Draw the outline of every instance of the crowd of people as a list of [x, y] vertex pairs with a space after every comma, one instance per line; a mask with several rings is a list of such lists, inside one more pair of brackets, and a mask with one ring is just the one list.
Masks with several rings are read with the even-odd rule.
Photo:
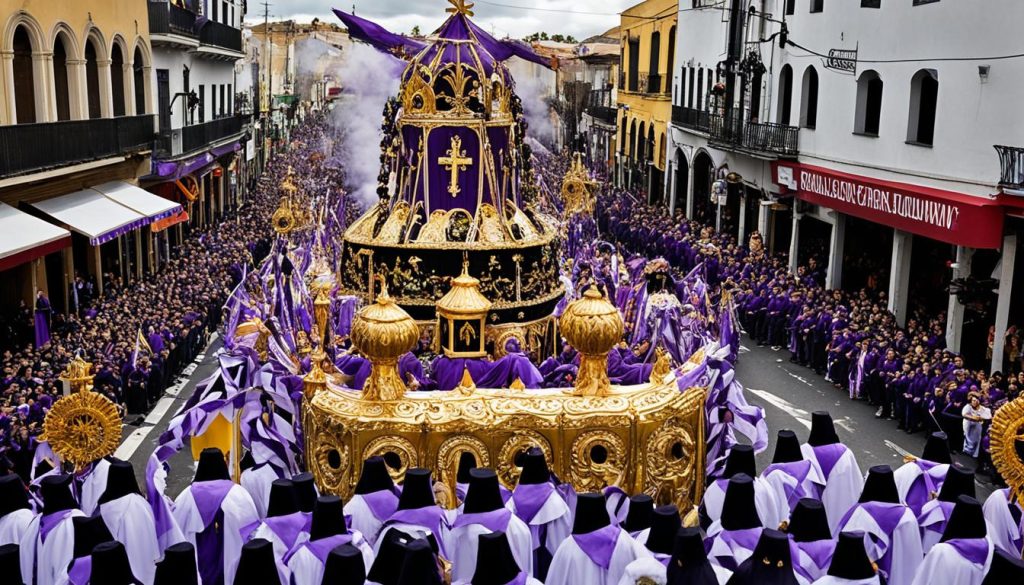
[[747, 245], [742, 245], [733, 237], [686, 219], [679, 210], [672, 216], [663, 208], [649, 207], [625, 192], [610, 188], [601, 200], [599, 222], [602, 234], [621, 248], [648, 257], [663, 257], [682, 275], [701, 264], [708, 283], [715, 291], [732, 294], [739, 320], [753, 342], [779, 350], [788, 349], [792, 362], [806, 366], [824, 377], [854, 400], [867, 402], [876, 408], [876, 417], [893, 419], [898, 428], [910, 433], [943, 429], [961, 452], [978, 460], [979, 470], [1001, 482], [987, 454], [987, 424], [996, 409], [1019, 396], [1024, 384], [1024, 374], [968, 368], [958, 354], [946, 348], [945, 315], [912, 314], [902, 327], [887, 307], [886, 292], [830, 290], [824, 287], [824, 270], [814, 257], [792, 274], [785, 256], [768, 254], [759, 233], [752, 234]]

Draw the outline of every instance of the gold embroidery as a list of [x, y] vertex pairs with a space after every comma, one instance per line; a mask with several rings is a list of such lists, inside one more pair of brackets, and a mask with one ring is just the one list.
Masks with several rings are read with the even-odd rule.
[[450, 183], [447, 191], [453, 197], [455, 197], [462, 191], [458, 185], [459, 172], [468, 170], [469, 166], [473, 165], [473, 159], [466, 156], [466, 151], [461, 149], [462, 143], [460, 137], [456, 135], [451, 137], [451, 146], [444, 157], [439, 157], [438, 164], [444, 166], [446, 171], [451, 171]]

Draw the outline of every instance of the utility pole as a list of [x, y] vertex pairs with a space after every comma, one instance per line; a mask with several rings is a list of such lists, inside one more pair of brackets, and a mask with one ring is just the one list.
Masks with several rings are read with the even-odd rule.
[[726, 80], [725, 103], [723, 121], [727, 136], [731, 139], [736, 140], [742, 137], [742, 124], [743, 104], [740, 104], [738, 117], [734, 112], [737, 74], [740, 62], [743, 58], [744, 36], [744, 19], [745, 13], [741, 0], [731, 0], [729, 23], [729, 34], [726, 64]]

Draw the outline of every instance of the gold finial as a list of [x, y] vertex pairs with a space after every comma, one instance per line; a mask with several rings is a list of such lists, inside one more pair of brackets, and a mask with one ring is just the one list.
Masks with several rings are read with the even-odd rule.
[[384, 290], [375, 303], [362, 307], [353, 320], [351, 336], [354, 347], [371, 361], [371, 373], [363, 388], [363, 398], [367, 400], [397, 400], [402, 398], [407, 388], [398, 371], [398, 359], [415, 345], [421, 333], [414, 320], [389, 297]]
[[471, 17], [475, 15], [472, 9], [474, 7], [474, 3], [470, 2], [466, 2], [466, 0], [448, 0], [452, 7], [446, 9], [446, 13], [453, 14], [460, 14]]
[[476, 388], [475, 383], [467, 367], [464, 367], [463, 374], [459, 384], [456, 388], [457, 391], [467, 395], [472, 393]]
[[595, 286], [591, 286], [582, 297], [570, 303], [560, 318], [559, 327], [567, 341], [581, 353], [581, 362], [575, 388], [576, 395], [591, 396], [602, 396], [610, 393], [610, 381], [607, 374], [607, 354], [622, 338], [624, 330], [624, 323], [618, 311], [601, 293]]

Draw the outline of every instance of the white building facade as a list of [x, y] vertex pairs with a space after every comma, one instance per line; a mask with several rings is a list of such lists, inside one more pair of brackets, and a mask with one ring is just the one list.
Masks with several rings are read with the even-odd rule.
[[[721, 161], [716, 156], [713, 122], [708, 146], [688, 127], [700, 121], [696, 111], [683, 110], [674, 134], [684, 154], [707, 151], [717, 172], [724, 163], [749, 186], [755, 183], [764, 195], [759, 224], [769, 239], [789, 243], [791, 269], [813, 257], [827, 267], [825, 286], [852, 290], [870, 288], [887, 293], [889, 307], [901, 324], [916, 314], [947, 314], [947, 345], [954, 350], [977, 353], [975, 363], [986, 358], [983, 340], [993, 326], [992, 369], [1003, 369], [1006, 328], [1024, 321], [1024, 302], [1014, 302], [1012, 293], [1021, 229], [1024, 120], [1015, 107], [1024, 97], [1024, 59], [1011, 57], [1020, 51], [1015, 30], [1024, 17], [1024, 2], [1003, 0], [980, 3], [945, 0], [741, 0], [747, 18], [744, 55], [758, 51], [766, 67], [759, 92], [758, 120], [773, 129], [799, 127], [795, 151], [779, 157], [747, 156], [726, 150]], [[691, 9], [701, 1], [681, 0], [675, 103], [688, 106], [691, 91], [700, 92], [689, 79], [688, 62], [705, 69], [704, 88], [709, 75], [717, 83], [720, 74], [712, 60], [726, 51], [730, 13], [719, 9]], [[951, 282], [964, 293], [960, 297], [945, 293]], [[784, 24], [787, 43], [781, 49], [778, 36]]]
[[150, 189], [165, 196], [182, 196], [191, 207], [189, 225], [205, 225], [217, 220], [225, 211], [238, 205], [244, 192], [248, 135], [251, 130], [252, 108], [247, 106], [242, 113], [236, 106], [236, 95], [251, 90], [252, 80], [250, 73], [238, 79], [235, 63], [246, 56], [241, 28], [246, 4], [243, 0], [189, 0], [183, 3], [150, 0], [149, 5], [150, 31], [153, 47], [153, 80], [158, 118], [158, 137], [153, 156], [153, 171], [146, 179]]

